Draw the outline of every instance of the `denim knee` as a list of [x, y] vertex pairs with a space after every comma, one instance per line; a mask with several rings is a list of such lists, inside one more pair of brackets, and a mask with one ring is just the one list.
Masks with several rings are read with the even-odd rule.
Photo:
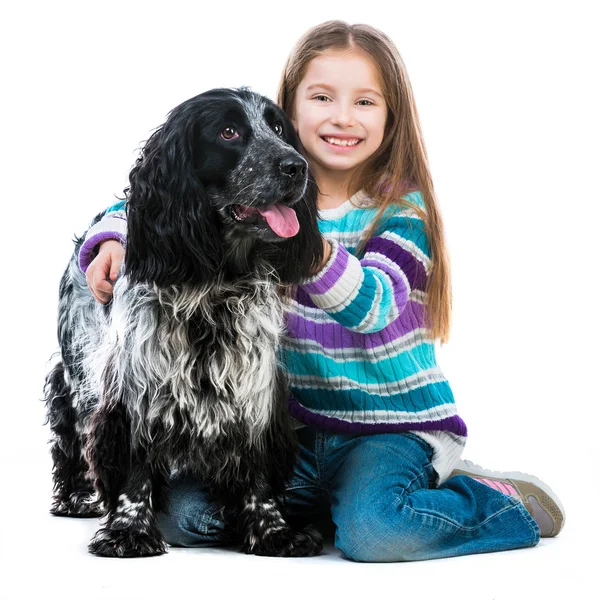
[[385, 517], [390, 510], [403, 510], [390, 499], [385, 508], [381, 502], [378, 506], [356, 505], [347, 507], [338, 518], [335, 540], [335, 545], [347, 559], [359, 562], [392, 562], [409, 561], [417, 559], [419, 555], [418, 540], [410, 539], [397, 530], [399, 523], [398, 519]]
[[206, 489], [196, 484], [183, 483], [175, 486], [170, 492], [168, 510], [157, 514], [158, 523], [167, 543], [173, 546], [194, 547], [228, 545], [236, 542], [235, 527], [235, 516], [232, 509], [226, 508], [218, 502], [211, 500]]

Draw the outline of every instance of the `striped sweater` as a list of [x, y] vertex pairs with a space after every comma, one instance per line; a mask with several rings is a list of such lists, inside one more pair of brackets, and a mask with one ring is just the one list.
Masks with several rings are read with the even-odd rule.
[[[466, 426], [458, 415], [450, 386], [436, 362], [434, 343], [425, 335], [423, 307], [425, 286], [430, 267], [430, 253], [423, 223], [414, 212], [396, 206], [388, 209], [375, 234], [367, 243], [362, 258], [355, 257], [355, 249], [378, 211], [368, 196], [361, 191], [336, 208], [319, 211], [319, 229], [332, 246], [330, 259], [320, 272], [301, 284], [287, 311], [287, 334], [282, 341], [279, 355], [290, 376], [289, 412], [299, 423], [335, 431], [366, 434], [409, 431], [425, 439], [433, 449], [432, 462], [441, 482], [447, 478], [460, 456], [466, 440]], [[102, 220], [89, 231], [80, 253], [80, 265], [85, 271], [94, 254], [96, 245], [107, 238], [125, 239], [126, 227], [123, 202], [111, 207]], [[414, 192], [404, 197], [424, 207], [421, 192]]]

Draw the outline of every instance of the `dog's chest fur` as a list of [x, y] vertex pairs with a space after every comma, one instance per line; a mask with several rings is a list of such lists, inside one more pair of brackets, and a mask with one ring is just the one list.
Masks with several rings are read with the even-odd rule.
[[[137, 391], [133, 405], [127, 407], [137, 435], [153, 444], [158, 452], [169, 454], [173, 462], [187, 461], [191, 447], [200, 447], [202, 442], [216, 444], [219, 438], [238, 434], [252, 443], [260, 443], [261, 436], [271, 419], [274, 402], [280, 393], [281, 373], [277, 359], [277, 351], [283, 328], [283, 309], [272, 280], [257, 279], [206, 288], [180, 286], [167, 289], [158, 289], [143, 285], [128, 287], [124, 281], [122, 293], [116, 288], [109, 332], [109, 344], [120, 356], [112, 364], [123, 369], [116, 377], [116, 383]], [[177, 456], [179, 447], [186, 456]]]

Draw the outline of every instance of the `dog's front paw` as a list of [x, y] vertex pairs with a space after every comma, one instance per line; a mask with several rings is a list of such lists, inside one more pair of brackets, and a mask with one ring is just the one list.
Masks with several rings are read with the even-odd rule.
[[296, 531], [286, 526], [281, 529], [269, 532], [267, 529], [262, 535], [260, 539], [255, 534], [249, 534], [246, 538], [242, 547], [242, 551], [248, 554], [253, 554], [263, 556], [292, 557], [300, 557], [313, 556], [317, 555], [321, 552], [323, 543], [322, 536], [314, 527], [308, 526], [301, 531]]
[[85, 518], [93, 518], [101, 517], [104, 512], [102, 508], [102, 504], [91, 494], [87, 492], [75, 492], [66, 497], [62, 497], [58, 496], [54, 498], [50, 511], [54, 516], [61, 516]]
[[101, 556], [122, 558], [151, 556], [163, 554], [167, 552], [167, 548], [162, 536], [158, 531], [154, 532], [150, 531], [144, 532], [125, 530], [114, 530], [107, 528], [102, 528], [97, 531], [88, 548], [91, 553]]

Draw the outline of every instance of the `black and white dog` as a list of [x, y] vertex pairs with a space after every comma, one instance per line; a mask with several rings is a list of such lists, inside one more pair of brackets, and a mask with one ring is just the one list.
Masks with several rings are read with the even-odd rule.
[[306, 162], [298, 152], [300, 140], [285, 113], [268, 99], [244, 88], [208, 90], [171, 110], [165, 123], [150, 136], [130, 173], [127, 200], [127, 239], [125, 259], [109, 305], [96, 303], [77, 262], [83, 238], [76, 240], [74, 253], [60, 283], [58, 326], [61, 359], [46, 378], [45, 399], [53, 437], [54, 484], [53, 515], [106, 517], [89, 546], [90, 552], [105, 556], [144, 556], [164, 553], [167, 547], [156, 522], [156, 512], [168, 510], [168, 479], [174, 469], [193, 472], [224, 505], [236, 507], [244, 552], [271, 556], [308, 556], [321, 550], [321, 536], [312, 526], [295, 532], [286, 521], [282, 490], [295, 462], [296, 441], [287, 411], [288, 379], [277, 359], [278, 344], [285, 331], [282, 289], [316, 273], [323, 259], [323, 246], [317, 226], [316, 184], [308, 179]]

